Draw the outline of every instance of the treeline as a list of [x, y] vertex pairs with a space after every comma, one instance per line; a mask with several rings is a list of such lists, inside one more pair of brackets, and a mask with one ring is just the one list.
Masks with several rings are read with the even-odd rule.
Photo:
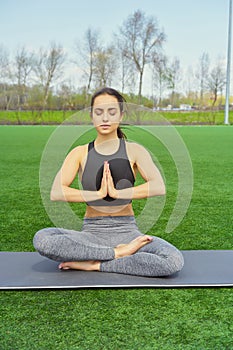
[[[127, 96], [127, 101], [133, 103], [139, 103], [151, 108], [160, 108], [167, 107], [176, 108], [183, 104], [187, 104], [198, 109], [209, 107], [215, 108], [220, 107], [225, 103], [224, 91], [225, 87], [225, 60], [219, 58], [213, 65], [207, 52], [202, 53], [196, 66], [184, 70], [178, 57], [169, 58], [165, 53], [163, 47], [166, 40], [165, 32], [159, 28], [156, 18], [137, 10], [126, 18], [113, 36], [111, 44], [104, 44], [100, 32], [89, 27], [82, 38], [75, 43], [75, 49], [72, 57], [68, 57], [62, 45], [52, 41], [48, 48], [39, 48], [37, 52], [30, 51], [24, 46], [18, 49], [14, 55], [10, 55], [8, 49], [0, 45], [0, 110], [46, 110], [50, 109], [63, 110], [74, 110], [81, 109], [89, 105], [91, 93], [98, 88], [104, 86], [114, 86]], [[151, 91], [146, 97], [142, 94], [146, 76], [152, 77]], [[67, 70], [72, 71], [71, 76], [67, 76]], [[71, 82], [75, 80], [79, 81], [78, 85]]]

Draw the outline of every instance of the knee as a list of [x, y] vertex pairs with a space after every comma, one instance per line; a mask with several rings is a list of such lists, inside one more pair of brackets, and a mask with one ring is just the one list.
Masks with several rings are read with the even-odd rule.
[[182, 270], [182, 269], [184, 265], [184, 259], [182, 254], [178, 249], [177, 252], [168, 258], [169, 262], [168, 267], [168, 274], [166, 275], [171, 275], [176, 273]]
[[39, 230], [38, 233], [37, 231], [33, 238], [33, 245], [36, 250], [40, 250], [38, 249], [40, 248], [43, 235], [43, 230]]
[[40, 229], [34, 236], [33, 241], [33, 245], [36, 250], [40, 252], [42, 252], [46, 246], [48, 242], [48, 229]]

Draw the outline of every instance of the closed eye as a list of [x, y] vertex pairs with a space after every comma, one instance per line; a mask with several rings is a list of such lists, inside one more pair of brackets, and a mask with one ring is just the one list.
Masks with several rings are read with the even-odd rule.
[[112, 116], [113, 116], [117, 113], [117, 109], [116, 108], [112, 108], [108, 110], [109, 114]]
[[99, 116], [102, 114], [103, 114], [103, 109], [98, 108], [96, 109], [95, 110], [95, 114]]

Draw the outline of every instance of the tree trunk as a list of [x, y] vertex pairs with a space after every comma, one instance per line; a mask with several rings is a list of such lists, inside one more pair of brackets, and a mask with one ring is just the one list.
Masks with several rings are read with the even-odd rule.
[[214, 93], [214, 97], [212, 105], [213, 108], [217, 100], [217, 90], [215, 89]]
[[142, 84], [143, 74], [143, 70], [140, 71], [139, 80], [139, 86], [138, 99], [140, 105], [142, 102]]

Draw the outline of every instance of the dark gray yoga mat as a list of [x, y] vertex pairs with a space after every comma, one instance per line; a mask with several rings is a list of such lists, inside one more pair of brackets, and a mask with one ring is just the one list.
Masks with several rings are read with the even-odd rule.
[[72, 289], [85, 288], [103, 288], [146, 287], [160, 288], [199, 287], [233, 287], [233, 250], [187, 250], [182, 252], [184, 256], [185, 263], [182, 271], [169, 277], [157, 278], [140, 277], [113, 273], [75, 271], [74, 270], [62, 271], [58, 270], [58, 263], [45, 258], [34, 252], [0, 252], [0, 289], [57, 289], [68, 288]]

